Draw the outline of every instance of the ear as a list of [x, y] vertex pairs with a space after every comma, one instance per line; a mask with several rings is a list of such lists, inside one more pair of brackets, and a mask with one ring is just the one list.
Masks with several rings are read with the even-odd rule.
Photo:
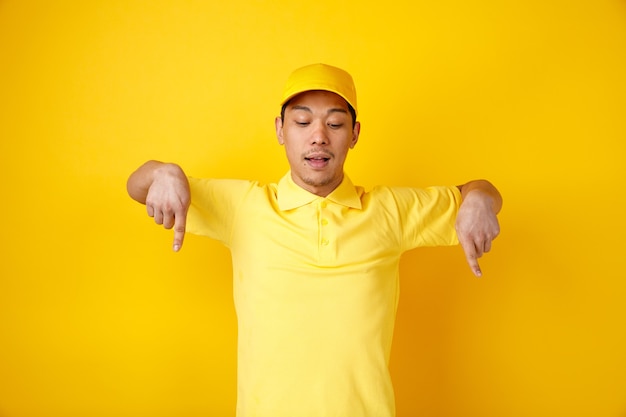
[[275, 117], [275, 124], [276, 134], [278, 141], [279, 144], [282, 145], [284, 144], [283, 135], [283, 124], [282, 120], [280, 116]]
[[354, 128], [352, 132], [352, 138], [350, 146], [351, 150], [357, 144], [360, 133], [360, 122], [356, 122]]

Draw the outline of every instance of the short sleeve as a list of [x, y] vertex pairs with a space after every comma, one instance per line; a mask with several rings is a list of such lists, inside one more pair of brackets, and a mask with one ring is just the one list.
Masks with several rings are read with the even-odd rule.
[[456, 217], [462, 200], [461, 194], [457, 187], [436, 186], [423, 189], [411, 188], [391, 188], [397, 208], [400, 221], [400, 234], [403, 250], [407, 250], [422, 246], [446, 246], [459, 244], [455, 228]]
[[208, 237], [219, 241], [229, 246], [234, 221], [237, 213], [246, 195], [253, 186], [253, 182], [244, 180], [220, 179], [201, 179], [190, 177], [189, 181], [191, 193], [191, 204], [188, 212], [186, 228], [187, 232]]

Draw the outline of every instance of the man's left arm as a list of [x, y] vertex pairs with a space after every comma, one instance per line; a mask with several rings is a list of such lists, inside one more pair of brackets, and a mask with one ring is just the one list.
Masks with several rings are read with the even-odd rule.
[[459, 209], [455, 225], [459, 241], [465, 253], [467, 261], [474, 274], [478, 277], [483, 276], [477, 259], [491, 250], [492, 241], [501, 233], [497, 216], [502, 206], [502, 198], [499, 192], [488, 180], [474, 180], [458, 187], [461, 193], [463, 200]]

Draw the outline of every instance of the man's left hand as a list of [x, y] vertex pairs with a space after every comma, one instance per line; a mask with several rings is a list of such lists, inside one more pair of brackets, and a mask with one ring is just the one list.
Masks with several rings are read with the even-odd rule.
[[483, 276], [479, 265], [478, 260], [483, 254], [491, 250], [492, 242], [500, 233], [500, 229], [497, 214], [501, 206], [501, 198], [495, 187], [486, 181], [478, 185], [470, 183], [460, 187], [463, 195], [463, 201], [459, 209], [455, 225], [459, 241], [464, 250], [467, 261], [474, 275], [478, 277]]

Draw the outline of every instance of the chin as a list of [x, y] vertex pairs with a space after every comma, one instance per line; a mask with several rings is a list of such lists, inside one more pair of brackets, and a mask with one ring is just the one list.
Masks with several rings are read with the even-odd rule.
[[310, 175], [302, 177], [303, 182], [311, 186], [317, 186], [315, 187], [325, 186], [334, 182], [336, 178], [325, 175]]

